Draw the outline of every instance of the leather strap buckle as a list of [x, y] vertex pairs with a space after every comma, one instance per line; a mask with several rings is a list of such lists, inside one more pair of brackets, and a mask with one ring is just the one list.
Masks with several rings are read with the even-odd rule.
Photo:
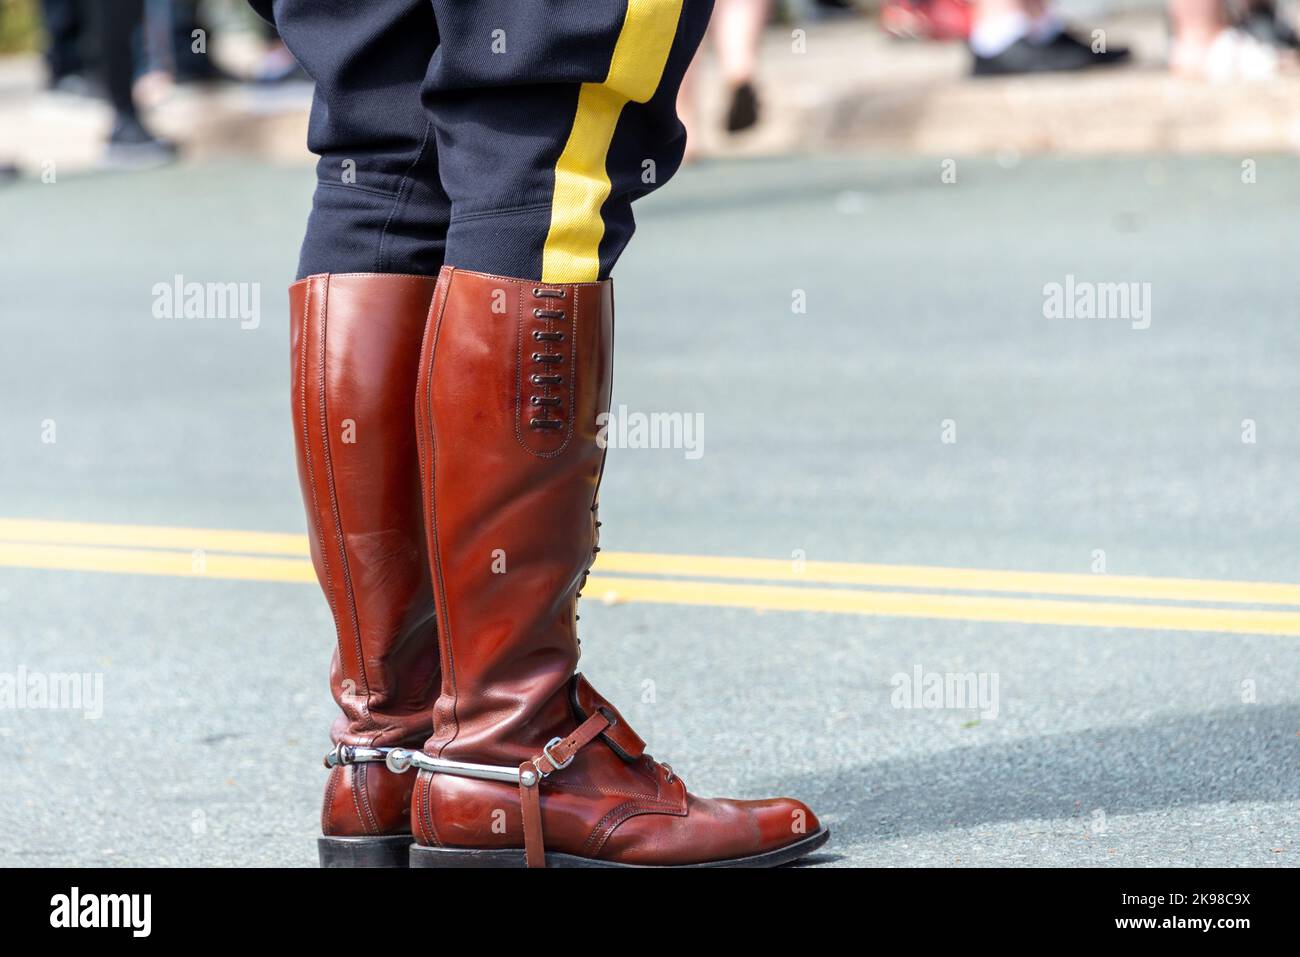
[[[557, 736], [552, 738], [542, 749], [542, 755], [532, 760], [534, 766], [542, 778], [546, 778], [555, 771], [561, 770], [569, 766], [576, 757], [576, 749], [567, 759], [562, 761], [552, 753], [552, 749], [563, 743], [563, 739]], [[543, 770], [539, 763], [543, 755], [552, 766], [550, 771]]]

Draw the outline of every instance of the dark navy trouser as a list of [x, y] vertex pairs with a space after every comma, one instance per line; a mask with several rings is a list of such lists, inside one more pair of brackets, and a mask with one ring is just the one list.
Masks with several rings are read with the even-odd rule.
[[631, 202], [669, 179], [680, 163], [686, 136], [674, 110], [677, 89], [707, 25], [713, 0], [250, 0], [277, 27], [285, 43], [316, 82], [308, 145], [318, 156], [317, 188], [299, 265], [299, 277], [324, 272], [436, 273], [443, 262], [461, 268], [558, 283], [605, 279], [634, 232]]

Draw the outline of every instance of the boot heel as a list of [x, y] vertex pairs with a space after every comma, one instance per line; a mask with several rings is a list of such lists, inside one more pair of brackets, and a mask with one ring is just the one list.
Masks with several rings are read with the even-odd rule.
[[408, 853], [413, 839], [409, 834], [383, 837], [322, 837], [318, 839], [320, 868], [404, 868], [408, 866]]
[[431, 847], [413, 843], [409, 850], [410, 868], [523, 868], [525, 864], [524, 850], [520, 849], [474, 849]]

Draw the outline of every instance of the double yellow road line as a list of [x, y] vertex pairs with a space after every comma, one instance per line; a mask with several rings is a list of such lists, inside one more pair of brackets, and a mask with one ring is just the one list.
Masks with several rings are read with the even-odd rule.
[[[602, 551], [583, 595], [598, 600], [957, 620], [1269, 635], [1300, 635], [1300, 584], [1055, 573], [660, 554]], [[300, 583], [315, 582], [305, 536], [282, 533], [0, 518], [0, 566], [113, 573]], [[1280, 606], [1269, 610], [1242, 606]]]

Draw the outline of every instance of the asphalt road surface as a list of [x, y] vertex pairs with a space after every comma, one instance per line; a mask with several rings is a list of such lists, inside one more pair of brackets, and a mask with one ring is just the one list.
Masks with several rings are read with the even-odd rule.
[[[616, 406], [704, 423], [685, 448], [613, 448], [602, 495], [604, 566], [583, 605], [584, 670], [698, 794], [802, 796], [834, 830], [818, 865], [1297, 865], [1300, 848], [1300, 589], [1223, 584], [1300, 582], [1300, 324], [1295, 293], [1300, 160], [1260, 157], [1244, 183], [1242, 158], [962, 161], [945, 183], [942, 160], [839, 157], [702, 165], [640, 205], [640, 233], [619, 268]], [[76, 710], [0, 698], [0, 865], [313, 865], [331, 704], [325, 684], [332, 634], [326, 603], [306, 578], [288, 410], [286, 296], [311, 186], [311, 171], [226, 162], [135, 176], [72, 176], [0, 189], [0, 676], [90, 674], [103, 690]], [[257, 320], [155, 318], [155, 284], [185, 281], [260, 283]], [[921, 686], [969, 674], [985, 700], [904, 694], [920, 672]], [[1050, 318], [1053, 282], [1085, 313], [1087, 288], [1112, 318]], [[259, 565], [258, 548], [286, 556]]]

